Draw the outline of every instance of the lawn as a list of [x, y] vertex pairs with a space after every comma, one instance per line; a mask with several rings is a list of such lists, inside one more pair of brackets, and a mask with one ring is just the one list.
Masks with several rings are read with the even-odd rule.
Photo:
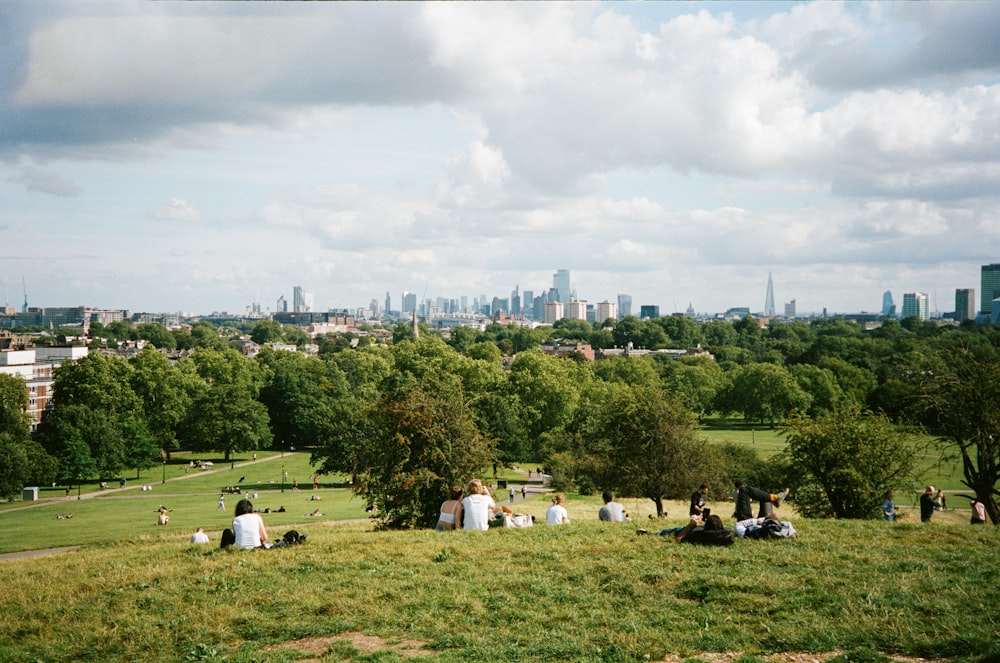
[[10, 588], [0, 615], [0, 661], [228, 661], [232, 663], [275, 661], [659, 661], [671, 656], [694, 657], [706, 652], [742, 652], [746, 662], [774, 652], [810, 652], [817, 661], [824, 652], [845, 651], [840, 661], [885, 661], [885, 654], [982, 662], [999, 655], [1000, 601], [999, 528], [958, 524], [798, 521], [799, 539], [772, 542], [740, 541], [728, 548], [695, 547], [652, 536], [636, 536], [637, 523], [598, 523], [595, 503], [570, 501], [572, 525], [483, 532], [374, 532], [365, 524], [312, 523], [305, 545], [264, 551], [235, 551], [187, 544], [181, 537], [140, 535], [116, 543], [94, 544], [65, 554], [0, 563], [0, 586]]

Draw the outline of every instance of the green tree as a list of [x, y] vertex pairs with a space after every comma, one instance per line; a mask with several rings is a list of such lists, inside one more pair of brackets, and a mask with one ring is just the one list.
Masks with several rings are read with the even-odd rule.
[[589, 368], [573, 362], [546, 355], [537, 350], [520, 353], [512, 364], [509, 378], [513, 392], [521, 403], [525, 419], [524, 423], [530, 439], [537, 441], [544, 433], [562, 428], [572, 417], [579, 401], [581, 390], [589, 378]]
[[274, 320], [259, 320], [254, 325], [250, 334], [251, 340], [259, 345], [275, 342], [280, 342], [283, 338], [283, 329], [281, 323]]
[[[148, 469], [160, 461], [160, 449], [149, 429], [142, 403], [132, 387], [133, 368], [126, 360], [97, 353], [91, 353], [76, 362], [64, 363], [55, 371], [51, 412], [41, 422], [37, 434], [42, 445], [54, 456], [53, 449], [61, 444], [50, 425], [56, 422], [65, 427], [81, 426], [80, 439], [86, 442], [102, 476], [112, 476], [120, 474], [127, 468]], [[68, 414], [60, 411], [70, 406], [83, 409]]]
[[772, 364], [749, 364], [735, 369], [729, 376], [728, 383], [720, 390], [717, 402], [719, 409], [724, 412], [742, 411], [746, 420], [755, 420], [761, 423], [769, 423], [773, 426], [796, 409], [807, 410], [812, 399], [798, 384], [790, 372], [784, 367]]
[[267, 409], [257, 399], [265, 377], [260, 366], [231, 349], [219, 350], [200, 347], [193, 355], [180, 361], [191, 366], [201, 381], [182, 429], [186, 438], [194, 449], [221, 452], [228, 461], [232, 453], [269, 447], [273, 439], [270, 429]]
[[835, 409], [845, 398], [833, 372], [807, 363], [791, 366], [790, 371], [797, 383], [810, 397], [810, 402], [807, 410], [808, 414], [814, 415]]
[[713, 409], [717, 393], [725, 382], [725, 376], [721, 367], [712, 358], [692, 357], [677, 361], [671, 360], [663, 374], [664, 387], [675, 394], [685, 406], [700, 418], [710, 413]]
[[795, 487], [796, 509], [806, 517], [867, 518], [880, 518], [884, 492], [910, 483], [914, 455], [912, 442], [904, 434], [897, 431], [885, 415], [862, 410], [853, 403], [840, 409], [815, 417], [798, 412], [786, 420], [783, 431], [787, 439], [786, 455], [790, 466], [798, 477]]
[[694, 348], [702, 342], [701, 330], [696, 322], [689, 317], [675, 315], [655, 319], [654, 323], [662, 327], [668, 339], [668, 347], [682, 349]]
[[450, 486], [464, 483], [483, 471], [494, 459], [492, 442], [478, 430], [459, 380], [454, 376], [429, 376], [417, 383], [387, 394], [366, 408], [360, 420], [363, 426], [353, 460], [354, 492], [364, 498], [368, 506], [376, 508], [373, 516], [381, 528], [432, 527], [437, 519], [441, 502], [446, 499]]
[[594, 363], [593, 374], [598, 379], [611, 382], [620, 382], [628, 384], [642, 384], [650, 386], [660, 386], [660, 379], [655, 362], [647, 356], [636, 357], [632, 356], [611, 356]]
[[676, 399], [653, 387], [612, 383], [598, 383], [588, 390], [585, 405], [581, 407], [568, 431], [575, 454], [577, 476], [585, 477], [599, 489], [611, 489], [620, 495], [646, 497], [655, 503], [658, 516], [665, 515], [664, 500], [689, 495], [691, 490], [712, 477], [718, 486], [724, 473], [721, 457], [697, 437], [698, 426], [695, 416]]
[[990, 346], [977, 346], [957, 345], [944, 350], [939, 360], [919, 374], [915, 409], [938, 435], [941, 443], [961, 459], [963, 472], [963, 483], [975, 492], [977, 499], [985, 504], [991, 523], [1000, 525], [1000, 514], [996, 502], [1000, 477], [1000, 351]]
[[194, 343], [193, 347], [220, 350], [224, 350], [229, 348], [229, 340], [221, 335], [218, 327], [207, 321], [199, 321], [192, 326], [191, 331], [191, 336]]
[[197, 386], [188, 374], [184, 373], [172, 364], [165, 355], [148, 346], [128, 361], [133, 369], [130, 374], [130, 381], [132, 389], [140, 401], [148, 428], [158, 446], [168, 458], [172, 450], [178, 447], [178, 436], [181, 425], [187, 416]]
[[156, 323], [143, 323], [138, 325], [135, 330], [135, 334], [137, 339], [146, 341], [157, 348], [170, 350], [176, 347], [176, 339], [162, 324]]

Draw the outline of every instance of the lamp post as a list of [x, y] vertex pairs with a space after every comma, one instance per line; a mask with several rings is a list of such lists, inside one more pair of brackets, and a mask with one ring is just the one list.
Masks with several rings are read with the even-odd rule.
[[167, 462], [165, 458], [162, 461], [162, 477], [161, 484], [165, 484], [165, 469]]

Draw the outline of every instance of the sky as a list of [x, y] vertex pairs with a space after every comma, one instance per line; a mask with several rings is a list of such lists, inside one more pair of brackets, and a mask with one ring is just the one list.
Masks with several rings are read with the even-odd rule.
[[508, 297], [513, 289], [546, 291], [556, 269], [570, 269], [577, 298], [596, 304], [624, 293], [667, 314], [692, 307], [701, 314], [743, 306], [762, 311], [770, 272], [778, 311], [795, 298], [798, 313], [878, 311], [887, 289], [900, 307], [904, 292], [927, 292], [932, 311], [952, 311], [955, 288], [979, 288], [979, 266], [1000, 260], [1000, 2], [967, 2], [255, 3], [7, 2], [0, 3], [0, 291], [11, 306], [78, 306], [148, 312], [243, 313], [255, 302], [268, 312], [297, 285], [313, 294], [315, 310], [364, 307], [410, 290], [421, 298]]

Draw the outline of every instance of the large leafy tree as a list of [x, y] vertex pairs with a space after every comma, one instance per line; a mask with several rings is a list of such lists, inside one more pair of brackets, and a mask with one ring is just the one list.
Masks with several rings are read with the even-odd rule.
[[0, 497], [13, 499], [24, 485], [48, 482], [55, 478], [56, 461], [43, 450], [37, 443], [30, 439], [30, 420], [25, 411], [28, 401], [25, 381], [19, 377], [0, 373]]
[[545, 433], [561, 429], [572, 417], [579, 402], [581, 390], [590, 379], [589, 367], [532, 350], [518, 354], [511, 367], [509, 378], [513, 392], [521, 403], [525, 426], [529, 439], [536, 441]]
[[1000, 479], [1000, 350], [984, 343], [973, 346], [956, 346], [945, 350], [939, 360], [918, 373], [917, 410], [924, 420], [940, 437], [940, 441], [962, 461], [963, 483], [975, 492], [977, 499], [985, 503], [991, 523], [1000, 525], [1000, 513], [996, 501]]
[[156, 323], [143, 323], [136, 326], [135, 333], [137, 338], [148, 342], [157, 348], [164, 349], [172, 349], [176, 347], [176, 338], [162, 324]]
[[[160, 461], [160, 448], [150, 431], [141, 400], [132, 387], [133, 368], [126, 360], [93, 352], [76, 362], [62, 364], [55, 372], [52, 410], [39, 426], [36, 436], [49, 453], [63, 460], [64, 455], [54, 451], [64, 446], [63, 434], [85, 442], [101, 476], [120, 475], [126, 468], [147, 469]], [[70, 476], [61, 468], [63, 478], [82, 479], [86, 476]]]
[[720, 410], [726, 412], [742, 412], [747, 420], [752, 420], [773, 425], [784, 418], [795, 409], [806, 410], [811, 402], [811, 398], [799, 385], [792, 374], [785, 367], [772, 364], [748, 364], [734, 369], [728, 376], [730, 381], [720, 390], [717, 402]]
[[165, 355], [148, 346], [129, 361], [133, 369], [130, 376], [132, 389], [139, 399], [150, 431], [158, 446], [167, 457], [179, 446], [178, 437], [181, 426], [188, 414], [197, 385], [190, 374], [179, 369], [169, 361]]
[[575, 461], [574, 471], [578, 479], [585, 478], [597, 489], [611, 489], [623, 496], [646, 497], [655, 503], [658, 516], [665, 515], [664, 500], [689, 495], [692, 488], [706, 482], [721, 486], [724, 470], [721, 459], [706, 443], [697, 438], [697, 419], [679, 400], [657, 388], [644, 385], [626, 385], [619, 383], [596, 383], [588, 391], [584, 402], [563, 439]]
[[189, 364], [201, 382], [193, 398], [192, 405], [182, 427], [185, 437], [195, 449], [222, 452], [227, 461], [234, 452], [265, 448], [271, 445], [272, 439], [267, 409], [257, 398], [265, 379], [264, 368], [232, 349], [218, 350], [200, 347], [191, 357], [183, 359], [182, 363]]
[[784, 452], [794, 480], [797, 510], [807, 517], [880, 518], [883, 495], [887, 490], [910, 484], [915, 447], [904, 433], [899, 432], [885, 415], [864, 411], [853, 403], [813, 418], [800, 412], [786, 420], [784, 427], [787, 444]]
[[358, 421], [360, 429], [353, 458], [354, 493], [364, 497], [367, 505], [374, 508], [373, 516], [382, 528], [431, 527], [437, 520], [440, 504], [446, 498], [450, 486], [464, 483], [478, 474], [494, 460], [492, 441], [479, 431], [459, 380], [452, 375], [422, 377], [418, 382], [392, 390], [366, 407]]

